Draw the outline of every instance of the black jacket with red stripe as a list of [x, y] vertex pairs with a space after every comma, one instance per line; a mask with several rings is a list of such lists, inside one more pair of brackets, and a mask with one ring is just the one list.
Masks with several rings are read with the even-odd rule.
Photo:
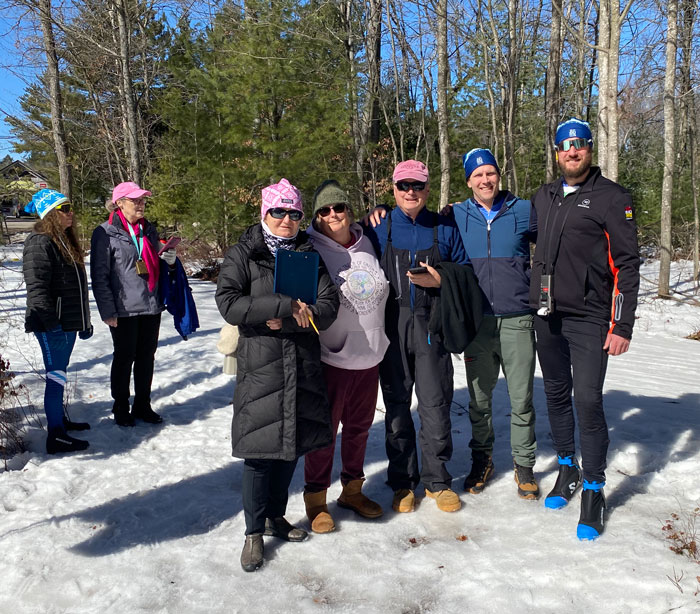
[[589, 175], [577, 191], [564, 197], [562, 178], [539, 189], [532, 200], [537, 212], [539, 230], [531, 276], [530, 305], [536, 310], [539, 306], [541, 274], [553, 274], [552, 288], [555, 312], [578, 315], [609, 323], [611, 332], [628, 339], [632, 336], [639, 285], [639, 260], [636, 227], [631, 195], [617, 183], [603, 177], [599, 167], [591, 167]]

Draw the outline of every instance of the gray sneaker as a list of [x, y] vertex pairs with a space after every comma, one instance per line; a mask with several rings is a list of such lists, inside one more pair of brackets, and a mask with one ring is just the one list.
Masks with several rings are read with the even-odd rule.
[[246, 536], [244, 547], [242, 551], [240, 560], [243, 570], [247, 572], [253, 572], [262, 566], [263, 562], [264, 547], [262, 534], [252, 534]]

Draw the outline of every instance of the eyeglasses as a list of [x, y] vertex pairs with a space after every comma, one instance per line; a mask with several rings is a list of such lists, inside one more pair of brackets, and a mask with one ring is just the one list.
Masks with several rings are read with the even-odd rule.
[[62, 213], [66, 213], [66, 214], [71, 212], [72, 207], [70, 203], [63, 203], [63, 204], [56, 206], [55, 209], [62, 212]]
[[424, 190], [426, 186], [426, 182], [415, 182], [401, 181], [397, 181], [396, 184], [397, 189], [402, 192], [407, 192], [412, 189], [416, 192]]
[[268, 211], [272, 217], [276, 219], [284, 219], [288, 215], [291, 221], [300, 221], [303, 216], [303, 212], [296, 210], [291, 210], [280, 208], [273, 208]]
[[588, 146], [589, 144], [588, 140], [584, 138], [574, 138], [562, 142], [555, 146], [556, 150], [565, 152], [569, 151], [572, 147], [576, 149], [581, 149]]
[[331, 209], [337, 214], [343, 213], [347, 211], [347, 205], [343, 203], [339, 204], [331, 206], [333, 207], [328, 206], [320, 208], [316, 213], [322, 217], [326, 217], [330, 215]]

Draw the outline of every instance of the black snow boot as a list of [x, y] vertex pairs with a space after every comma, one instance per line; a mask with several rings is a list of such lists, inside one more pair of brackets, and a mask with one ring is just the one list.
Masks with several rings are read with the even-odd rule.
[[308, 537], [308, 533], [302, 529], [293, 526], [283, 517], [276, 518], [267, 518], [265, 522], [265, 528], [264, 535], [280, 538], [287, 541], [294, 542], [304, 541]]
[[573, 454], [562, 456], [558, 456], [559, 472], [554, 486], [545, 499], [545, 506], [550, 509], [559, 509], [564, 507], [568, 504], [576, 490], [579, 486], [581, 481], [581, 470]]
[[68, 416], [64, 414], [63, 421], [63, 426], [66, 431], [81, 431], [88, 430], [91, 428], [89, 423], [83, 422], [73, 422]]
[[139, 419], [151, 424], [158, 424], [163, 422], [163, 418], [151, 408], [150, 404], [140, 406], [135, 403], [131, 413], [132, 417]]
[[606, 503], [603, 489], [605, 483], [584, 480], [581, 501], [581, 510], [579, 522], [577, 529], [577, 537], [581, 540], [595, 540], [603, 533], [604, 527], [604, 515], [606, 507]]
[[243, 570], [247, 572], [253, 572], [262, 566], [263, 562], [264, 548], [263, 538], [262, 534], [252, 534], [246, 536], [244, 547], [242, 551], [240, 560]]
[[89, 442], [82, 440], [76, 439], [70, 436], [61, 428], [55, 428], [50, 430], [46, 440], [46, 450], [48, 454], [53, 454], [80, 451], [87, 449], [89, 446]]
[[124, 402], [120, 401], [114, 402], [112, 411], [114, 415], [114, 420], [116, 424], [120, 426], [131, 427], [135, 425], [134, 417], [131, 415], [128, 400]]
[[493, 476], [494, 468], [491, 455], [482, 451], [472, 451], [472, 465], [471, 470], [464, 483], [464, 490], [472, 494], [478, 494], [482, 492], [485, 487], [487, 481]]

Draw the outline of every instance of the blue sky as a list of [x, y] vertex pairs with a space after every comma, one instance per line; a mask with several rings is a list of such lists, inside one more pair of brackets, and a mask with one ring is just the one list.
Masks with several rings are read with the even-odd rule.
[[22, 112], [18, 101], [28, 83], [33, 80], [36, 68], [31, 65], [25, 55], [27, 49], [24, 45], [25, 38], [16, 30], [17, 14], [5, 8], [0, 14], [0, 160], [7, 154], [17, 157], [12, 151], [11, 135], [7, 123], [3, 120], [9, 114], [17, 115]]

